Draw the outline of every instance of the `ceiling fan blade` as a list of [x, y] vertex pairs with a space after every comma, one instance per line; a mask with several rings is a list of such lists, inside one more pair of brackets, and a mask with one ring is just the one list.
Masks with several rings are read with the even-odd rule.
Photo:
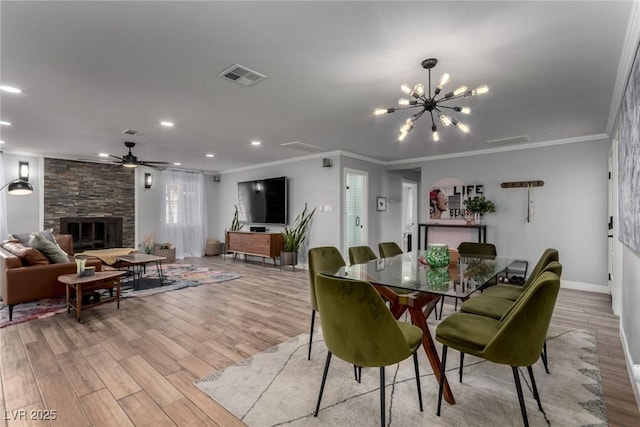
[[151, 164], [162, 165], [166, 165], [171, 164], [170, 162], [162, 161], [140, 161], [139, 164], [143, 165], [147, 165], [147, 166]]
[[117, 159], [121, 161], [123, 161], [123, 158], [117, 156], [111, 155], [109, 155], [109, 156]]

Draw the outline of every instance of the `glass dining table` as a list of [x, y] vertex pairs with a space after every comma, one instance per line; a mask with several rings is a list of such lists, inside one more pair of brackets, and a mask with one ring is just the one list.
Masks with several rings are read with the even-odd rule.
[[[441, 362], [435, 346], [433, 338], [426, 319], [433, 310], [441, 297], [446, 296], [464, 299], [483, 287], [513, 262], [514, 258], [469, 254], [460, 254], [459, 262], [445, 267], [435, 268], [428, 266], [425, 260], [426, 251], [402, 253], [394, 257], [373, 260], [366, 263], [343, 267], [322, 273], [337, 277], [366, 281], [374, 285], [382, 297], [390, 302], [392, 315], [397, 319], [408, 311], [414, 325], [423, 329], [423, 346], [434, 374], [434, 378], [439, 382], [441, 370]], [[444, 397], [449, 404], [456, 404], [445, 376]]]

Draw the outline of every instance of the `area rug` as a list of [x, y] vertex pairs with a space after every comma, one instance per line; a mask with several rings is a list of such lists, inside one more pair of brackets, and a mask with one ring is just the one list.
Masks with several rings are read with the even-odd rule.
[[[331, 361], [318, 418], [313, 417], [327, 350], [321, 337], [314, 343], [311, 360], [307, 361], [308, 335], [303, 334], [244, 361], [196, 381], [195, 385], [249, 426], [376, 426], [380, 424], [379, 372], [377, 368], [363, 368], [361, 384], [354, 380], [353, 366], [335, 357]], [[458, 352], [450, 349], [447, 364], [447, 376], [457, 404], [450, 405], [443, 401], [441, 417], [436, 416], [438, 388], [423, 351], [419, 349], [424, 412], [419, 410], [412, 359], [386, 368], [386, 418], [388, 426], [494, 426], [523, 425], [511, 368], [466, 355], [463, 382], [458, 382]], [[550, 331], [548, 342], [551, 375], [545, 374], [541, 361], [533, 367], [544, 411], [539, 411], [533, 398], [526, 368], [519, 369], [530, 426], [607, 426], [606, 408], [603, 400], [595, 337], [588, 332], [580, 330]]]
[[[164, 284], [160, 288], [158, 275], [155, 266], [147, 266], [147, 273], [142, 275], [139, 290], [133, 290], [133, 279], [129, 277], [124, 278], [121, 285], [121, 298], [136, 297], [142, 297], [189, 287], [199, 286], [205, 284], [218, 283], [239, 278], [238, 274], [215, 270], [205, 267], [198, 267], [187, 264], [168, 264], [163, 266]], [[66, 304], [65, 297], [49, 298], [22, 304], [18, 304], [14, 307], [12, 320], [10, 323], [8, 306], [0, 302], [0, 328], [36, 319], [49, 317], [59, 313], [66, 312]], [[104, 291], [104, 295], [108, 295], [108, 291]]]

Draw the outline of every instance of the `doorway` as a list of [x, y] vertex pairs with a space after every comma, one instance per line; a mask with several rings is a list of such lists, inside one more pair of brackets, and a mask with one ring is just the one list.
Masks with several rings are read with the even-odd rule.
[[401, 246], [404, 252], [408, 252], [417, 248], [417, 212], [418, 214], [417, 205], [418, 186], [417, 182], [402, 180], [402, 206], [401, 231], [402, 241]]
[[367, 245], [367, 227], [368, 221], [366, 203], [368, 199], [368, 173], [364, 171], [349, 169], [344, 169], [344, 176], [345, 189], [344, 194], [344, 230], [343, 254], [347, 254], [349, 247], [356, 246]]

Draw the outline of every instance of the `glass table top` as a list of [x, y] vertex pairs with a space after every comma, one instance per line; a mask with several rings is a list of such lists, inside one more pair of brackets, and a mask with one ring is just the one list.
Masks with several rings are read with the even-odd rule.
[[416, 251], [397, 255], [395, 257], [373, 260], [367, 263], [344, 267], [337, 270], [321, 272], [333, 276], [365, 281], [378, 285], [383, 285], [407, 291], [425, 292], [440, 295], [464, 298], [480, 288], [515, 261], [514, 258], [469, 254], [460, 254], [459, 262], [446, 267], [434, 268], [427, 265], [425, 259], [426, 251]]

